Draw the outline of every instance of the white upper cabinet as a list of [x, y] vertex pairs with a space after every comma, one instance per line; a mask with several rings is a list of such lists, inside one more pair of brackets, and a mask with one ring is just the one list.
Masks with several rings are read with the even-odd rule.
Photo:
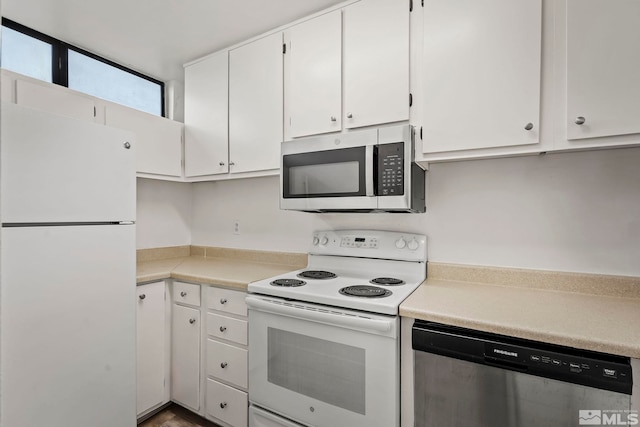
[[424, 52], [422, 68], [423, 86], [422, 97], [423, 153], [432, 153], [514, 146], [534, 145], [539, 143], [541, 83], [542, 8], [541, 0], [424, 0]]
[[285, 57], [285, 119], [286, 139], [341, 130], [342, 104], [341, 66], [342, 48], [342, 21], [341, 10], [336, 10], [293, 26], [285, 31], [286, 52]]
[[229, 169], [228, 162], [228, 55], [225, 51], [185, 67], [185, 177], [191, 177], [227, 173]]
[[96, 115], [95, 102], [90, 96], [86, 96], [64, 87], [55, 85], [48, 83], [34, 83], [18, 79], [16, 82], [16, 104], [50, 112], [56, 114], [77, 119], [94, 122]]
[[[566, 33], [567, 60], [566, 65], [567, 87], [566, 130], [567, 140], [640, 133], [640, 0], [567, 0], [566, 19], [567, 24]], [[605, 144], [601, 141], [589, 143]]]
[[364, 0], [344, 8], [344, 98], [343, 121], [345, 128], [349, 128], [409, 120], [409, 0]]
[[149, 174], [176, 177], [181, 177], [182, 173], [182, 138], [183, 124], [169, 119], [144, 112], [117, 104], [108, 103], [105, 107], [105, 125], [132, 131], [136, 136], [137, 149], [136, 154], [136, 172], [143, 174]]
[[229, 51], [229, 172], [234, 173], [279, 169], [280, 144], [283, 139], [283, 65], [282, 52], [283, 48], [282, 33], [276, 33]]

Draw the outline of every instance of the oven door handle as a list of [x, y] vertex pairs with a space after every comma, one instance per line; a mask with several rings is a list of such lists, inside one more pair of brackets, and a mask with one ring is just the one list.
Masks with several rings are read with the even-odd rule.
[[324, 308], [320, 309], [313, 306], [309, 306], [299, 303], [294, 303], [275, 301], [271, 301], [258, 297], [247, 296], [246, 302], [250, 309], [291, 317], [303, 320], [312, 321], [333, 326], [349, 328], [380, 335], [391, 336], [395, 333], [394, 328], [396, 321], [395, 317], [388, 319], [390, 320], [368, 318], [364, 316], [358, 316], [341, 312], [336, 309]]

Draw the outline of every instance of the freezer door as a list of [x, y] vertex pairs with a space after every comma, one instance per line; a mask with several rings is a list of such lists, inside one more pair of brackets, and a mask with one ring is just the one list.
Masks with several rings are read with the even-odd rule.
[[136, 423], [136, 358], [135, 225], [2, 228], [0, 323], [2, 327], [0, 346], [0, 425], [27, 427], [57, 426], [74, 427], [134, 427]]
[[96, 124], [54, 115], [13, 104], [3, 103], [1, 107], [1, 180], [2, 186], [0, 194], [1, 216], [3, 223], [101, 222], [108, 221], [135, 221], [135, 141], [132, 133]]

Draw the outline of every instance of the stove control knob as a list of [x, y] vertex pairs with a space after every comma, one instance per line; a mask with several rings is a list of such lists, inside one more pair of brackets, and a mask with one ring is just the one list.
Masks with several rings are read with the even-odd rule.
[[316, 236], [314, 236], [313, 239], [313, 245], [316, 246], [319, 244], [319, 238]]
[[417, 241], [414, 239], [413, 239], [408, 243], [408, 247], [410, 250], [414, 250], [418, 249], [419, 245], [418, 241]]
[[328, 239], [326, 236], [323, 236], [321, 240], [320, 244], [323, 246], [327, 244], [329, 240]]
[[407, 244], [405, 240], [403, 238], [399, 238], [395, 243], [395, 244], [398, 249], [402, 249], [405, 248], [406, 244]]

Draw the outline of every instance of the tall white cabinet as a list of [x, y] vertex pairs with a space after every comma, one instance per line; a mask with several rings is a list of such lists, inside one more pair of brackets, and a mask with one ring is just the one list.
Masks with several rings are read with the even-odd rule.
[[275, 33], [229, 51], [229, 172], [236, 173], [275, 169], [279, 168], [280, 143], [283, 139], [283, 92], [282, 33]]
[[201, 340], [200, 301], [200, 285], [179, 282], [175, 281], [173, 285], [172, 329], [171, 340], [171, 399], [197, 412], [200, 408], [200, 344]]
[[167, 371], [168, 353], [166, 348], [167, 342], [166, 318], [165, 282], [161, 281], [137, 286], [136, 291], [137, 317], [137, 415], [140, 416], [151, 410], [169, 401], [167, 391], [168, 383], [166, 375]]
[[284, 33], [286, 47], [285, 60], [285, 127], [287, 131], [285, 137], [292, 138], [341, 130], [342, 104], [341, 96], [342, 92], [342, 10], [336, 10], [287, 28]]
[[378, 124], [408, 120], [410, 103], [409, 96], [409, 19], [410, 9], [409, 0], [366, 0], [349, 5], [343, 9], [344, 31], [343, 37], [344, 53], [343, 65], [344, 91], [343, 125], [346, 129]]
[[566, 131], [568, 140], [640, 133], [640, 40], [640, 2], [636, 0], [566, 0], [566, 34], [567, 60], [566, 65], [567, 87]]
[[228, 156], [228, 55], [226, 51], [208, 57], [185, 68], [185, 177], [191, 177], [222, 174], [229, 172]]
[[425, 0], [423, 12], [424, 28], [422, 77], [423, 81], [423, 102], [422, 125], [423, 153], [429, 153], [534, 144], [539, 142], [540, 117], [542, 0], [513, 1], [509, 0]]

